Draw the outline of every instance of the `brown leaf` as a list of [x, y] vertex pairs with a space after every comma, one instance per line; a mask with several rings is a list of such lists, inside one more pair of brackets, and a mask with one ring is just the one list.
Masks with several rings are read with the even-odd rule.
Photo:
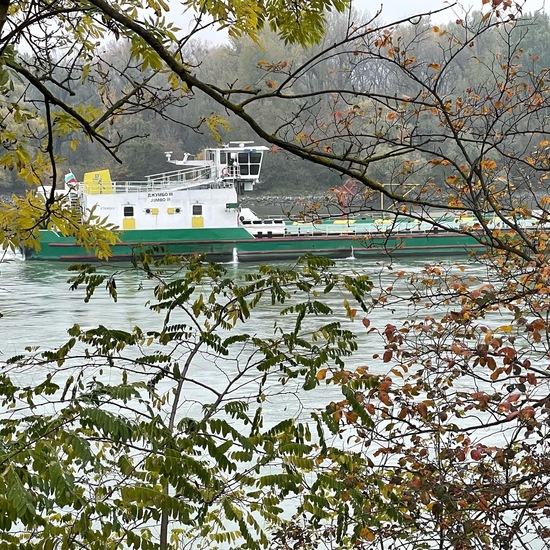
[[378, 393], [378, 397], [382, 403], [383, 403], [388, 406], [391, 406], [393, 403], [390, 398], [387, 392], [384, 392], [382, 391]]

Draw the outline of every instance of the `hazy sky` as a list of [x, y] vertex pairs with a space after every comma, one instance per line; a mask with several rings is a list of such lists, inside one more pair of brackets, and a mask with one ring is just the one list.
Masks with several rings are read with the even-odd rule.
[[[439, 0], [387, 0], [383, 1], [371, 0], [352, 0], [355, 9], [373, 14], [377, 12], [378, 9], [382, 8], [382, 18], [388, 22], [419, 13], [426, 12], [452, 6], [454, 2]], [[461, 10], [458, 6], [445, 11], [441, 16], [444, 20], [450, 20], [453, 16], [451, 9]], [[470, 0], [466, 2], [462, 2], [463, 5], [475, 5], [475, 1]], [[482, 6], [481, 0], [478, 1], [480, 7]]]
[[[432, 16], [432, 22], [437, 23], [447, 22], [455, 19], [458, 13], [464, 13], [464, 9], [473, 9], [478, 10], [483, 8], [482, 0], [461, 0], [457, 2], [442, 0], [352, 0], [353, 7], [359, 11], [374, 15], [382, 6], [382, 19], [386, 22], [396, 21], [408, 16], [448, 7], [450, 8], [439, 14]], [[545, 0], [514, 0], [523, 4], [524, 13], [534, 12], [545, 8]], [[226, 32], [213, 31], [200, 37], [204, 40], [215, 43], [221, 43], [226, 41]], [[175, 0], [171, 3], [172, 7], [172, 13], [180, 26], [184, 28], [190, 23], [182, 21], [177, 15], [179, 3]]]
[[[391, 21], [421, 12], [426, 12], [446, 7], [451, 8], [433, 18], [443, 21], [448, 21], [454, 18], [453, 12], [463, 12], [468, 9], [473, 9], [478, 10], [483, 9], [483, 4], [482, 0], [460, 0], [456, 2], [441, 0], [374, 0], [352, 0], [354, 8], [374, 14], [382, 4], [383, 10], [383, 18], [387, 21]], [[518, 0], [518, 3], [523, 5], [524, 13], [537, 11], [545, 6], [545, 0]]]

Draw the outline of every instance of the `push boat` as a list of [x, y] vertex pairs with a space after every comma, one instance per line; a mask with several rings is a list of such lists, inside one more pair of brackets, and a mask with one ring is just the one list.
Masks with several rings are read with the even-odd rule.
[[[430, 223], [413, 220], [401, 216], [327, 219], [315, 222], [295, 221], [283, 218], [260, 218], [251, 209], [241, 206], [239, 201], [243, 193], [253, 190], [260, 177], [263, 158], [269, 148], [248, 142], [232, 142], [223, 147], [205, 149], [198, 160], [186, 155], [180, 160], [173, 160], [171, 151], [166, 153], [167, 161], [179, 167], [175, 170], [147, 176], [144, 181], [113, 181], [108, 170], [88, 172], [80, 183], [72, 174], [66, 176], [67, 192], [73, 207], [78, 208], [83, 217], [95, 206], [95, 214], [118, 227], [119, 241], [113, 247], [112, 260], [128, 260], [140, 249], [152, 249], [179, 255], [203, 255], [211, 261], [251, 261], [256, 262], [295, 258], [308, 253], [336, 258], [354, 257], [380, 259], [390, 256], [418, 256], [463, 254], [484, 246], [473, 237], [459, 232], [462, 219], [450, 216], [439, 220], [441, 226], [449, 227], [448, 232]], [[92, 251], [88, 251], [71, 237], [65, 237], [52, 230], [40, 230], [40, 250], [27, 251], [27, 259], [38, 260], [90, 261], [96, 259]]]

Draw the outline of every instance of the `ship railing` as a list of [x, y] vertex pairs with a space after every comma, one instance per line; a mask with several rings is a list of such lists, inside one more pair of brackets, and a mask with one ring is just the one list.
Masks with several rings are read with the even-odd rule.
[[181, 169], [163, 173], [147, 176], [147, 181], [174, 181], [180, 183], [185, 181], [194, 182], [203, 180], [230, 181], [244, 180], [253, 181], [257, 181], [260, 175], [254, 174], [243, 175], [240, 164], [226, 165], [212, 165], [195, 166], [191, 166]]
[[175, 183], [194, 182], [206, 180], [241, 179], [241, 171], [239, 165], [217, 166], [213, 164], [208, 164], [199, 166], [188, 166], [177, 170], [150, 175], [146, 177], [147, 181]]
[[147, 176], [146, 181], [156, 184], [173, 185], [192, 184], [198, 181], [206, 181], [216, 178], [215, 167], [210, 165], [202, 165], [200, 166], [190, 166], [180, 169]]
[[284, 233], [288, 236], [361, 236], [378, 235], [390, 235], [395, 236], [413, 233], [437, 233], [438, 229], [427, 223], [398, 223], [394, 224], [377, 222], [372, 220], [361, 223], [340, 224], [322, 223], [299, 223], [287, 222]]
[[[285, 236], [292, 237], [324, 236], [329, 237], [341, 236], [356, 237], [396, 237], [414, 234], [435, 235], [450, 232], [467, 233], [482, 230], [482, 225], [474, 216], [451, 216], [447, 215], [429, 220], [402, 218], [352, 218], [329, 221], [325, 220], [311, 221], [285, 220]], [[513, 222], [525, 230], [544, 229], [550, 229], [550, 222], [532, 217], [524, 219], [518, 219]], [[505, 230], [510, 229], [503, 221], [495, 217], [486, 217], [485, 222], [489, 230]], [[247, 223], [252, 225], [264, 223], [262, 220]]]
[[[452, 219], [447, 218], [433, 221], [441, 225], [435, 225], [427, 221], [405, 221], [395, 222], [388, 220], [370, 220], [359, 223], [346, 223], [339, 224], [335, 223], [295, 222], [287, 221], [285, 227], [285, 235], [290, 236], [370, 236], [396, 236], [414, 233], [434, 235], [448, 231], [469, 232], [479, 230], [482, 225], [472, 222], [466, 224], [462, 218]], [[531, 219], [522, 220], [518, 225], [526, 230], [541, 228]], [[489, 229], [508, 229], [504, 224], [491, 221], [488, 225]], [[543, 224], [542, 229], [550, 226], [547, 224]]]
[[241, 180], [241, 172], [240, 167], [237, 163], [232, 165], [228, 165], [223, 167], [219, 170], [219, 177], [224, 180]]
[[176, 185], [165, 182], [139, 181], [120, 181], [118, 182], [113, 182], [113, 189], [115, 193], [127, 194], [127, 193], [150, 192], [154, 192], [165, 191], [175, 187]]
[[149, 175], [142, 181], [95, 181], [87, 186], [85, 182], [73, 187], [81, 192], [95, 194], [118, 193], [151, 192], [158, 192], [173, 189], [212, 188], [226, 188], [233, 187], [236, 181], [240, 179], [240, 170], [238, 166], [220, 167], [213, 165], [188, 166], [172, 171]]
[[[221, 181], [212, 176], [212, 167], [189, 167], [164, 173], [147, 176], [145, 180], [141, 181], [115, 181], [102, 184], [99, 182], [94, 185], [98, 188], [92, 192], [101, 194], [108, 193], [122, 193], [155, 192], [164, 191], [177, 188], [181, 189], [205, 186], [210, 187], [224, 187], [231, 186], [231, 183]], [[79, 184], [78, 187], [86, 193], [86, 184]]]

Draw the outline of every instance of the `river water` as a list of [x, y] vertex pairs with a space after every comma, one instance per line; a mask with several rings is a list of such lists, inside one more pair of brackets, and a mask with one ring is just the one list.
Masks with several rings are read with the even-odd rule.
[[[115, 304], [103, 286], [97, 289], [90, 302], [84, 303], [85, 289], [70, 290], [67, 281], [74, 274], [69, 272], [66, 264], [51, 262], [28, 262], [15, 260], [0, 264], [0, 361], [25, 352], [27, 348], [53, 349], [65, 343], [69, 338], [67, 330], [75, 324], [87, 329], [103, 325], [109, 328], [130, 331], [137, 325], [145, 331], [161, 329], [163, 316], [151, 310], [148, 304], [152, 297], [151, 289], [154, 283], [122, 264], [104, 267], [108, 273], [116, 273], [118, 300]], [[363, 325], [361, 313], [352, 323], [346, 315], [342, 300], [352, 297], [334, 291], [327, 299], [327, 305], [333, 309], [330, 321], [341, 321], [343, 328], [357, 333], [358, 350], [350, 357], [345, 359], [347, 368], [351, 369], [368, 364], [371, 372], [385, 374], [388, 367], [379, 359], [372, 358], [383, 349], [382, 339], [373, 333], [368, 334]], [[293, 409], [298, 415], [342, 396], [334, 386], [296, 395], [297, 386], [272, 389], [273, 408], [267, 410], [273, 423], [283, 419]], [[395, 287], [395, 273], [399, 271], [418, 272], [424, 267], [424, 260], [408, 260], [405, 264], [351, 259], [336, 261], [334, 269], [342, 273], [368, 274], [375, 284], [374, 294], [391, 284]], [[285, 325], [279, 314], [280, 307], [263, 302], [250, 323], [244, 323], [240, 330], [265, 338], [273, 335], [274, 322]], [[388, 307], [373, 310], [370, 320], [372, 326], [382, 327], [389, 322], [397, 325], [400, 320], [418, 314], [411, 309], [407, 301], [403, 300]], [[195, 367], [209, 381], [225, 380], [224, 371], [229, 362], [222, 363], [211, 358], [202, 358]], [[238, 278], [256, 269], [255, 265], [232, 263], [225, 265], [229, 277]], [[213, 397], [205, 395], [206, 390], [198, 383], [188, 390], [189, 402], [197, 404]], [[480, 264], [467, 264], [471, 276], [486, 277]], [[250, 386], [243, 384], [241, 391], [254, 391]], [[21, 377], [33, 376], [33, 372], [22, 372]], [[465, 258], [449, 260], [463, 262]], [[288, 267], [283, 262], [278, 267]]]
[[[68, 271], [66, 264], [51, 262], [28, 262], [15, 260], [0, 263], [0, 358], [0, 362], [22, 353], [28, 348], [52, 349], [65, 343], [69, 338], [67, 330], [75, 324], [85, 328], [94, 328], [99, 325], [129, 331], [137, 325], [145, 331], [161, 329], [163, 316], [149, 309], [147, 302], [152, 299], [151, 289], [154, 283], [122, 264], [100, 268], [103, 272], [116, 273], [118, 299], [115, 304], [103, 287], [98, 288], [88, 304], [84, 302], [85, 289], [70, 290], [67, 281], [73, 274]], [[376, 344], [372, 337], [367, 339], [359, 319], [353, 324], [346, 319], [342, 303], [343, 296], [335, 291], [328, 304], [336, 310], [332, 320], [341, 320], [346, 327], [359, 332], [361, 349], [351, 360], [357, 364], [375, 352]], [[242, 330], [250, 331], [260, 337], [272, 336], [274, 319], [278, 318], [278, 308], [266, 303], [254, 314], [252, 322], [244, 323]], [[276, 422], [288, 414], [289, 403], [282, 404], [287, 398], [293, 402], [292, 406], [301, 410], [308, 402], [315, 403], [317, 397], [313, 391], [301, 397], [298, 404], [293, 396], [294, 388], [285, 388], [285, 391], [277, 392], [277, 406], [273, 406], [271, 422]], [[367, 272], [377, 277], [390, 274], [383, 265], [349, 259], [337, 262], [335, 270]], [[225, 266], [230, 277], [238, 278], [255, 269], [255, 265], [232, 263]], [[216, 380], [222, 370], [217, 362], [205, 361], [199, 365], [209, 380]], [[188, 390], [193, 397], [190, 401], [199, 402], [209, 398], [197, 388]], [[408, 267], [420, 269], [421, 261]], [[324, 400], [329, 397], [325, 388]], [[282, 262], [279, 267], [287, 267]]]
[[[114, 303], [102, 286], [87, 304], [84, 300], [84, 289], [70, 290], [67, 281], [72, 275], [65, 264], [45, 262], [28, 262], [15, 260], [0, 263], [0, 361], [4, 361], [30, 347], [55, 348], [68, 340], [67, 330], [75, 323], [86, 329], [100, 325], [129, 331], [136, 325], [145, 330], [158, 330], [162, 323], [162, 316], [150, 309], [146, 302], [151, 299], [152, 282], [144, 280], [142, 275], [121, 265], [107, 266], [108, 272], [117, 271], [118, 302]], [[265, 405], [266, 424], [274, 424], [288, 417], [308, 415], [314, 409], [342, 398], [338, 389], [332, 386], [323, 386], [311, 392], [299, 392], [300, 387], [291, 385], [284, 388], [272, 387]], [[347, 297], [337, 291], [326, 303], [334, 309], [333, 320], [341, 321], [344, 327], [357, 332], [359, 349], [349, 360], [349, 369], [368, 363], [371, 371], [384, 373], [387, 368], [381, 361], [372, 359], [373, 355], [380, 352], [382, 340], [366, 331], [359, 318], [352, 322], [346, 317], [342, 302]], [[382, 260], [378, 262], [350, 258], [335, 263], [334, 269], [340, 272], [368, 274], [380, 289], [394, 283], [396, 271], [420, 272], [425, 265], [422, 259], [404, 261], [398, 264]], [[371, 324], [381, 326], [389, 322], [396, 324], [414, 313], [404, 300], [386, 308], [372, 311]], [[262, 338], [272, 335], [274, 323], [278, 310], [263, 304], [249, 329]], [[211, 358], [197, 365], [198, 378], [207, 380], [216, 390], [218, 382], [223, 386], [225, 365]], [[199, 382], [186, 396], [187, 409], [180, 411], [187, 416], [212, 397]], [[465, 258], [448, 260], [449, 265], [458, 260], [466, 265], [466, 275], [484, 280], [487, 275], [482, 265], [468, 262]], [[238, 278], [255, 269], [255, 265], [232, 263], [225, 266], [230, 277]], [[33, 372], [22, 372], [20, 382], [32, 382]], [[247, 381], [236, 392], [253, 392]]]
[[[151, 289], [154, 283], [122, 264], [99, 268], [110, 273], [116, 272], [118, 300], [115, 304], [103, 286], [97, 289], [90, 302], [84, 303], [85, 289], [70, 290], [67, 281], [73, 275], [64, 263], [11, 261], [0, 263], [0, 362], [33, 348], [54, 349], [69, 340], [68, 329], [76, 323], [85, 330], [103, 325], [109, 328], [130, 331], [137, 325], [145, 331], [161, 330], [163, 315], [152, 311], [148, 304], [152, 297]], [[312, 410], [343, 397], [336, 386], [321, 385], [313, 391], [300, 391], [300, 380], [296, 379], [283, 387], [277, 384], [271, 385], [265, 402], [266, 424], [274, 424], [292, 415], [297, 416], [308, 415]], [[348, 370], [367, 365], [371, 373], [386, 374], [389, 366], [374, 355], [383, 353], [383, 339], [375, 333], [368, 333], [362, 323], [363, 316], [360, 312], [352, 323], [347, 316], [342, 302], [350, 297], [334, 290], [325, 301], [333, 311], [329, 321], [341, 321], [342, 327], [357, 334], [358, 349], [352, 356], [344, 358]], [[185, 399], [187, 416], [199, 410], [202, 403], [212, 402], [216, 395], [201, 382], [207, 380], [213, 391], [222, 391], [228, 387], [228, 372], [233, 372], [243, 362], [236, 352], [235, 357], [220, 359], [205, 355], [194, 360], [195, 382], [187, 384]], [[342, 273], [368, 274], [375, 284], [374, 294], [391, 284], [396, 288], [395, 273], [400, 271], [419, 272], [424, 266], [424, 260], [408, 260], [405, 264], [351, 259], [336, 261], [334, 269]], [[280, 308], [264, 301], [251, 320], [241, 326], [239, 330], [264, 338], [273, 336], [275, 322], [284, 327], [286, 321], [279, 316]], [[398, 325], [400, 321], [418, 313], [404, 300], [373, 311], [369, 316], [371, 326], [384, 327], [387, 322]], [[238, 387], [232, 387], [233, 395], [251, 396], [256, 391], [254, 377], [247, 374]], [[225, 265], [229, 277], [238, 278], [256, 269], [255, 265], [232, 263]], [[41, 376], [31, 369], [10, 373], [22, 383], [36, 383], [35, 376]], [[476, 264], [467, 264], [471, 276], [484, 277], [483, 268]], [[68, 367], [65, 374], [57, 371], [58, 384], [63, 385], [63, 377], [72, 374]], [[96, 375], [95, 369], [87, 368], [87, 376], [92, 377]], [[278, 267], [288, 267], [283, 262]], [[403, 288], [404, 296], [409, 291]]]
[[[0, 263], [0, 352], [2, 360], [21, 352], [28, 346], [54, 347], [68, 340], [67, 331], [74, 323], [86, 328], [102, 325], [123, 330], [130, 330], [137, 325], [145, 329], [159, 329], [162, 317], [148, 308], [147, 301], [152, 299], [151, 290], [153, 283], [146, 281], [142, 275], [121, 264], [106, 266], [102, 272], [116, 273], [118, 300], [115, 304], [103, 287], [97, 289], [94, 295], [88, 303], [84, 302], [85, 292], [83, 288], [71, 291], [67, 280], [74, 275], [65, 263], [11, 260]], [[425, 262], [421, 259], [397, 263], [385, 261], [359, 260], [351, 258], [335, 262], [334, 269], [342, 273], [352, 273], [367, 274], [379, 286], [386, 286], [394, 281], [395, 271], [413, 272], [422, 270]], [[328, 305], [334, 308], [336, 318], [361, 335], [365, 333], [359, 320], [352, 323], [346, 318], [342, 303], [344, 296], [337, 292], [329, 297]], [[396, 322], [412, 313], [405, 304], [392, 306], [391, 311], [379, 310], [373, 313], [372, 324], [391, 321]], [[275, 311], [265, 304], [254, 321], [254, 331], [260, 335], [272, 332]], [[256, 269], [255, 265], [231, 263], [224, 265], [230, 277], [239, 278]], [[374, 350], [375, 346], [370, 338], [360, 338], [362, 356]], [[483, 268], [476, 264], [469, 264], [469, 270], [473, 276], [484, 277]], [[281, 262], [276, 265], [282, 268], [293, 265]]]
[[[68, 279], [74, 275], [65, 263], [34, 261], [27, 262], [16, 259], [11, 259], [0, 264], [0, 351], [4, 358], [11, 354], [20, 353], [26, 346], [43, 345], [53, 346], [62, 342], [66, 337], [66, 331], [74, 322], [86, 327], [102, 324], [113, 328], [128, 329], [136, 325], [145, 326], [159, 320], [159, 316], [151, 311], [145, 303], [151, 296], [150, 287], [141, 275], [122, 264], [110, 265], [98, 271], [106, 273], [117, 272], [118, 303], [114, 303], [101, 286], [88, 303], [84, 302], [85, 293], [82, 287], [74, 291], [69, 290]], [[420, 271], [426, 262], [421, 259], [397, 263], [349, 258], [335, 262], [335, 270], [340, 272], [366, 274], [381, 285], [388, 284], [394, 279], [393, 274], [400, 269], [409, 272]], [[256, 265], [231, 263], [225, 265], [229, 276], [237, 278], [256, 269]], [[475, 276], [484, 277], [484, 269], [477, 264], [470, 264], [469, 271]], [[272, 327], [267, 310], [262, 317], [267, 325], [256, 327], [258, 332]], [[280, 262], [269, 264], [284, 268], [294, 265]], [[342, 297], [336, 294], [333, 298], [336, 303]]]

